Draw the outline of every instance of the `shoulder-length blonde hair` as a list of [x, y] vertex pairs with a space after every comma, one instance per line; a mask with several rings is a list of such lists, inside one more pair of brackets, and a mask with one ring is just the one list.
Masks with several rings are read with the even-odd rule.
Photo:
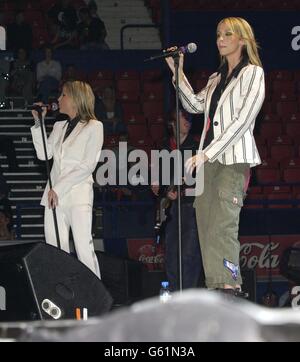
[[[221, 20], [218, 25], [217, 30], [220, 25], [224, 23], [231, 28], [231, 29], [240, 39], [244, 41], [245, 45], [244, 44], [243, 50], [247, 55], [249, 59], [250, 64], [262, 66], [262, 64], [258, 52], [258, 45], [255, 38], [253, 30], [249, 23], [245, 19], [238, 17], [229, 17]], [[225, 63], [225, 59], [222, 55], [221, 60], [221, 64]]]
[[74, 103], [77, 109], [77, 114], [80, 118], [81, 122], [88, 123], [92, 119], [97, 119], [94, 112], [95, 104], [95, 97], [90, 85], [88, 83], [80, 81], [67, 81], [63, 86], [67, 93]]

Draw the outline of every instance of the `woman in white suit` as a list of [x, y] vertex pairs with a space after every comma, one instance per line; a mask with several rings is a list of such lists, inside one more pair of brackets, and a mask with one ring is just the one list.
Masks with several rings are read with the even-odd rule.
[[[261, 163], [253, 135], [256, 117], [262, 106], [265, 94], [264, 73], [258, 53], [257, 44], [251, 27], [243, 18], [225, 18], [218, 24], [216, 38], [221, 61], [218, 71], [210, 76], [206, 87], [196, 95], [183, 72], [183, 54], [180, 55], [179, 76], [179, 84], [181, 101], [186, 110], [192, 113], [204, 113], [204, 128], [201, 139], [198, 154], [186, 162], [187, 171], [191, 172], [196, 166], [198, 171], [200, 167], [204, 165], [204, 189], [202, 194], [195, 199], [195, 204], [199, 236], [207, 287], [213, 289], [219, 289], [227, 293], [238, 295], [243, 295], [240, 287], [242, 282], [239, 264], [240, 245], [238, 239], [239, 217], [250, 173], [250, 168]], [[167, 62], [174, 75], [174, 58], [168, 58]]]
[[[60, 112], [69, 115], [69, 121], [56, 122], [47, 141], [48, 160], [53, 158], [53, 166], [51, 171], [52, 189], [49, 189], [49, 181], [46, 187], [41, 203], [45, 208], [45, 217], [44, 222], [46, 242], [57, 247], [52, 208], [56, 208], [61, 247], [65, 252], [70, 252], [69, 241], [69, 231], [71, 227], [78, 259], [89, 268], [100, 278], [100, 272], [98, 262], [95, 254], [91, 232], [92, 228], [93, 182], [92, 174], [98, 162], [103, 143], [103, 127], [101, 122], [97, 120], [94, 114], [94, 105], [95, 99], [91, 87], [86, 83], [78, 81], [65, 83], [59, 101]], [[32, 111], [36, 124], [31, 129], [34, 146], [39, 160], [45, 160], [41, 131], [37, 111]], [[43, 118], [45, 118], [47, 110], [43, 109]]]

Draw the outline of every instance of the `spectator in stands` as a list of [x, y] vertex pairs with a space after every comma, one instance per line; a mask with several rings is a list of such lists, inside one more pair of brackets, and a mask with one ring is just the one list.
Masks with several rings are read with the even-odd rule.
[[26, 48], [27, 51], [30, 51], [32, 48], [33, 38], [32, 29], [31, 25], [26, 23], [24, 19], [24, 12], [20, 11], [16, 13], [15, 22], [7, 26], [7, 49], [16, 52], [21, 48]]
[[103, 49], [108, 49], [108, 45], [106, 44], [105, 39], [107, 34], [105, 26], [103, 22], [100, 18], [93, 18], [90, 13], [88, 8], [84, 7], [79, 10], [79, 16], [81, 20], [77, 28], [80, 47], [81, 50], [98, 49], [105, 50]]
[[97, 102], [97, 106], [96, 113], [98, 118], [103, 122], [105, 135], [119, 134], [126, 133], [127, 129], [126, 125], [123, 121], [123, 112], [121, 104], [117, 101], [114, 89], [110, 87], [106, 87], [103, 91], [102, 98], [101, 96], [100, 102]]
[[0, 59], [0, 109], [5, 109], [7, 105], [6, 104], [6, 98], [5, 98], [7, 86], [8, 84], [9, 76], [10, 62], [6, 59], [4, 57]]
[[38, 99], [44, 103], [48, 103], [49, 95], [53, 94], [57, 95], [62, 74], [62, 70], [61, 65], [58, 61], [53, 60], [53, 55], [52, 48], [46, 45], [45, 50], [45, 59], [37, 64], [37, 72], [38, 94]]
[[[56, 209], [57, 218], [61, 244], [61, 248], [66, 252], [70, 252], [69, 237], [69, 231], [71, 227], [76, 250], [79, 260], [92, 270], [100, 278], [99, 265], [94, 250], [91, 233], [92, 229], [93, 183], [92, 175], [99, 160], [103, 142], [103, 126], [96, 118], [94, 114], [94, 96], [91, 88], [87, 83], [77, 81], [65, 83], [59, 101], [59, 107], [61, 112], [68, 115], [69, 120], [55, 123], [52, 132], [47, 141], [47, 146], [49, 158], [53, 158], [53, 166], [51, 172], [51, 177], [53, 186], [50, 190], [48, 182], [41, 203], [45, 208], [45, 232], [46, 242], [52, 245], [57, 246], [52, 209]], [[45, 160], [41, 131], [37, 111], [32, 112], [36, 124], [31, 129], [34, 145], [39, 159]], [[47, 112], [46, 107], [42, 115], [44, 119]]]
[[12, 227], [13, 222], [12, 215], [12, 210], [10, 202], [8, 198], [9, 190], [5, 179], [1, 172], [0, 173], [0, 240], [12, 240], [13, 238]]
[[95, 19], [99, 18], [98, 12], [98, 8], [96, 2], [94, 0], [90, 0], [88, 3], [88, 9], [90, 14], [92, 18], [97, 18]]
[[79, 79], [80, 77], [78, 74], [78, 73], [74, 64], [68, 64], [62, 78], [62, 83], [64, 83], [68, 81], [72, 81], [81, 80], [83, 79]]
[[31, 61], [28, 58], [26, 49], [20, 48], [17, 54], [17, 59], [13, 62], [12, 66], [11, 75], [11, 83], [12, 91], [16, 91], [17, 93], [22, 95], [27, 103], [28, 104], [33, 104], [33, 94], [34, 78]]
[[9, 215], [5, 212], [1, 210], [1, 205], [0, 208], [0, 240], [14, 240], [14, 233], [12, 232], [11, 225], [12, 220], [11, 219], [10, 215]]
[[[240, 245], [238, 239], [239, 217], [249, 177], [250, 166], [254, 166], [260, 164], [260, 159], [253, 136], [253, 131], [256, 117], [264, 101], [265, 92], [264, 73], [259, 56], [256, 41], [251, 27], [243, 18], [225, 18], [218, 24], [216, 33], [217, 37], [216, 41], [221, 59], [220, 69], [209, 78], [207, 86], [195, 95], [183, 71], [184, 55], [180, 53], [179, 80], [181, 102], [188, 112], [205, 114], [205, 122], [198, 154], [186, 162], [187, 172], [204, 167], [204, 189], [202, 195], [196, 197], [195, 204], [200, 243], [203, 259], [207, 288], [218, 289], [228, 294], [243, 296], [241, 289], [242, 281], [239, 262]], [[168, 57], [167, 62], [173, 74], [175, 73], [174, 58]]]
[[[197, 228], [195, 210], [193, 206], [194, 197], [186, 196], [184, 187], [183, 189], [182, 202], [182, 266], [183, 272], [182, 277], [183, 289], [198, 287], [199, 282], [204, 283], [203, 270]], [[152, 191], [156, 196], [160, 196], [158, 208], [163, 198], [169, 200], [169, 210], [165, 210], [168, 216], [165, 227], [165, 265], [167, 277], [169, 281], [171, 290], [174, 291], [179, 289], [178, 254], [178, 202], [177, 204], [178, 195], [177, 191], [174, 187], [175, 170], [171, 165], [170, 172], [171, 182], [174, 186], [152, 185]], [[190, 134], [191, 124], [191, 116], [185, 111], [181, 109], [179, 118], [180, 126], [180, 149], [182, 153], [186, 150], [192, 151], [195, 154], [199, 145]], [[170, 124], [171, 128], [170, 136], [164, 141], [163, 149], [171, 152], [176, 149], [176, 115], [173, 111]], [[160, 229], [164, 229], [163, 224]]]
[[51, 43], [54, 49], [71, 49], [76, 47], [77, 43], [77, 37], [76, 28], [78, 20], [76, 10], [72, 5], [70, 0], [58, 0], [54, 6], [48, 11], [48, 17], [50, 24], [50, 32], [53, 36]]

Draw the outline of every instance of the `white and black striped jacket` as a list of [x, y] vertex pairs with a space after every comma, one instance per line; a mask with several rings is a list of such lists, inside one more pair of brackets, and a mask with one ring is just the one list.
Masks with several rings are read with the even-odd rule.
[[[210, 125], [214, 127], [214, 140], [203, 151], [211, 163], [217, 160], [221, 163], [227, 165], [238, 163], [249, 163], [252, 167], [261, 163], [253, 135], [253, 130], [255, 125], [255, 121], [264, 101], [265, 93], [264, 71], [261, 67], [251, 64], [244, 67], [240, 72], [236, 78], [233, 77], [221, 96], [213, 119]], [[215, 72], [209, 79], [206, 87], [199, 93], [195, 95], [191, 86], [185, 77], [180, 83], [180, 96], [183, 107], [190, 113], [204, 113], [205, 119], [204, 130], [202, 134], [199, 149], [202, 150], [206, 132], [210, 104], [212, 95], [222, 76]]]

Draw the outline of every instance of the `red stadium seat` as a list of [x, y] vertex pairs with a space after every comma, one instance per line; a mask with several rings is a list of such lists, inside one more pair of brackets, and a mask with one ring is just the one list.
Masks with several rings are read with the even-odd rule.
[[291, 137], [287, 135], [279, 135], [281, 136], [271, 137], [267, 140], [267, 143], [270, 145], [292, 145], [293, 143], [293, 141]]
[[[292, 202], [292, 195], [289, 193], [274, 193], [276, 194], [271, 194], [267, 195], [267, 199], [270, 201], [274, 201], [268, 205], [268, 208], [284, 208], [284, 209], [293, 207]], [[276, 203], [276, 201], [277, 200], [280, 202]]]
[[300, 123], [298, 122], [290, 122], [286, 124], [286, 134], [290, 136], [294, 141], [299, 143], [300, 139]]
[[95, 70], [97, 71], [93, 71], [88, 74], [88, 78], [90, 82], [97, 80], [113, 80], [114, 78], [114, 73], [110, 70]]
[[261, 184], [276, 183], [280, 183], [281, 179], [280, 174], [280, 170], [277, 168], [261, 168], [257, 167], [256, 171], [256, 175], [258, 183]]
[[263, 192], [265, 195], [272, 194], [285, 193], [283, 194], [291, 193], [291, 187], [286, 185], [276, 185], [274, 186], [264, 186], [263, 191]]
[[162, 141], [165, 135], [166, 129], [165, 125], [162, 123], [158, 123], [160, 124], [151, 124], [149, 125], [149, 129], [150, 135], [152, 139], [154, 142], [158, 142]]
[[139, 140], [146, 139], [148, 135], [148, 130], [146, 125], [144, 124], [128, 124], [127, 126], [129, 138], [130, 142], [135, 142]]
[[117, 94], [117, 99], [119, 99], [122, 103], [127, 102], [138, 102], [139, 100], [140, 92], [138, 91], [129, 91], [131, 92], [123, 91], [118, 91]]
[[283, 170], [283, 178], [284, 182], [291, 183], [300, 183], [300, 168], [288, 168]]
[[283, 132], [281, 123], [265, 122], [260, 125], [260, 129], [259, 132], [261, 136], [268, 140], [270, 138], [282, 135]]
[[136, 79], [127, 79], [129, 80], [123, 79], [121, 79], [116, 81], [116, 85], [117, 91], [122, 92], [139, 92], [140, 90], [140, 81]]
[[279, 122], [281, 122], [281, 117], [273, 113], [263, 113], [260, 118], [262, 123]]
[[283, 117], [287, 115], [291, 115], [296, 114], [300, 111], [298, 109], [298, 105], [297, 101], [287, 101], [283, 102], [278, 102], [276, 106], [278, 114]]
[[131, 120], [135, 120], [139, 119], [140, 116], [144, 117], [142, 114], [140, 104], [138, 103], [122, 103], [123, 113], [124, 119], [127, 123], [128, 122]]
[[116, 80], [139, 80], [140, 78], [140, 73], [138, 71], [134, 70], [124, 70], [122, 71], [116, 71], [115, 76]]
[[272, 94], [271, 98], [273, 102], [290, 101], [296, 101], [296, 95], [294, 91], [292, 90], [288, 91], [279, 91]]
[[280, 168], [282, 169], [291, 168], [300, 168], [300, 158], [296, 158], [298, 157], [294, 158], [289, 158], [281, 160], [280, 164]]
[[293, 72], [288, 70], [274, 70], [268, 73], [268, 77], [272, 80], [287, 81], [285, 80], [289, 81], [293, 80], [293, 76], [294, 76]]
[[262, 159], [262, 163], [257, 167], [261, 168], [279, 168], [279, 162], [271, 158], [264, 158], [266, 159]]
[[293, 122], [300, 122], [300, 113], [295, 113], [297, 114], [286, 115], [282, 116], [282, 120], [284, 123]]
[[161, 82], [145, 82], [143, 85], [143, 100], [146, 101], [162, 101], [164, 97], [164, 84]]
[[279, 162], [284, 159], [286, 158], [290, 158], [294, 157], [294, 146], [290, 145], [283, 145], [277, 144], [279, 145], [272, 145], [271, 147], [270, 154], [273, 159]]
[[282, 92], [293, 93], [295, 92], [295, 82], [292, 80], [283, 79], [281, 80], [274, 80], [272, 83], [272, 89], [273, 93], [278, 93]]
[[150, 123], [159, 123], [164, 121], [164, 109], [163, 102], [144, 102], [142, 105], [143, 112], [146, 117]]

